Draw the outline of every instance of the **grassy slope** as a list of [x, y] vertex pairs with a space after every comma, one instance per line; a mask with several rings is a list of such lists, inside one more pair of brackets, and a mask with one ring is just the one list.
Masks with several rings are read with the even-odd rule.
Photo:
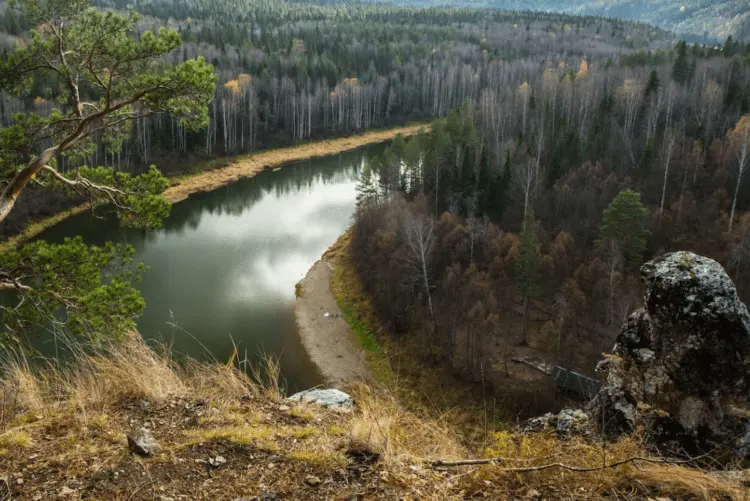
[[[334, 154], [393, 139], [399, 134], [406, 136], [417, 134], [421, 128], [429, 128], [429, 124], [419, 124], [387, 129], [371, 130], [354, 136], [312, 142], [290, 147], [258, 152], [225, 159], [218, 159], [191, 167], [192, 173], [173, 178], [172, 185], [165, 191], [164, 195], [170, 203], [176, 203], [185, 199], [195, 192], [210, 191], [231, 184], [242, 178], [251, 177], [262, 171], [297, 161]], [[0, 252], [30, 239], [66, 218], [87, 210], [88, 206], [84, 204], [32, 223], [22, 233], [0, 243]]]
[[[128, 501], [162, 499], [233, 499], [275, 491], [285, 499], [368, 499], [459, 500], [475, 494], [486, 499], [527, 498], [533, 489], [546, 499], [597, 499], [616, 490], [628, 499], [695, 494], [702, 500], [725, 494], [743, 500], [740, 489], [699, 471], [681, 467], [642, 463], [588, 473], [571, 473], [556, 469], [520, 474], [502, 468], [541, 465], [558, 461], [581, 466], [595, 466], [644, 453], [636, 439], [609, 445], [606, 449], [575, 439], [561, 441], [547, 434], [529, 435], [500, 431], [481, 447], [465, 446], [457, 428], [446, 425], [446, 421], [406, 410], [388, 392], [362, 387], [352, 389], [358, 408], [344, 415], [313, 407], [286, 406], [276, 386], [261, 385], [231, 365], [191, 363], [182, 367], [146, 347], [137, 335], [126, 343], [108, 348], [107, 354], [79, 354], [77, 361], [62, 372], [49, 365], [43, 370], [32, 370], [22, 361], [5, 361], [0, 382], [0, 472], [7, 476], [0, 482], [0, 496], [10, 492], [10, 499], [91, 499]], [[162, 449], [151, 459], [132, 456], [126, 446], [126, 431], [139, 425], [149, 427]], [[503, 464], [441, 469], [431, 468], [430, 460], [464, 458], [479, 455], [503, 456]], [[221, 455], [227, 462], [215, 469], [206, 461]], [[312, 474], [323, 482], [314, 488], [304, 482]]]

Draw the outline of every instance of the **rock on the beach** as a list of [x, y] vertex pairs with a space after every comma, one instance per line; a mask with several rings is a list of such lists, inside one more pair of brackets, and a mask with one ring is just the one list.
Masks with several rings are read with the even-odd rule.
[[336, 389], [311, 389], [294, 394], [286, 399], [289, 401], [310, 403], [337, 410], [351, 410], [354, 406], [354, 402], [351, 396], [344, 392]]
[[589, 406], [593, 424], [605, 423], [604, 433], [612, 437], [631, 432], [642, 426], [655, 441], [678, 450], [693, 452], [710, 450], [718, 445], [733, 441], [737, 455], [750, 457], [750, 432], [746, 410], [750, 402], [750, 316], [746, 307], [739, 299], [734, 285], [718, 262], [687, 252], [675, 252], [644, 264], [640, 271], [645, 284], [644, 305], [629, 317], [618, 336], [614, 354], [598, 364], [597, 370], [605, 379], [602, 389]]
[[131, 452], [144, 456], [150, 456], [156, 453], [159, 449], [159, 445], [154, 438], [149, 430], [143, 427], [140, 427], [130, 432], [127, 436], [128, 446]]

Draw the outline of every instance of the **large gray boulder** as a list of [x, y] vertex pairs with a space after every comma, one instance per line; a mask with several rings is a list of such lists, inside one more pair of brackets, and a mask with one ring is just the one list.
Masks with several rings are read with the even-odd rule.
[[600, 363], [597, 369], [604, 379], [602, 389], [589, 406], [592, 421], [606, 436], [614, 437], [641, 428], [655, 441], [689, 453], [707, 451], [727, 442], [733, 443], [736, 453], [750, 458], [750, 435], [748, 425], [748, 406], [750, 398], [750, 319], [747, 308], [738, 298], [734, 284], [716, 261], [687, 252], [678, 252], [665, 255], [643, 265], [641, 272], [645, 285], [644, 306], [632, 314], [621, 329], [613, 355]]

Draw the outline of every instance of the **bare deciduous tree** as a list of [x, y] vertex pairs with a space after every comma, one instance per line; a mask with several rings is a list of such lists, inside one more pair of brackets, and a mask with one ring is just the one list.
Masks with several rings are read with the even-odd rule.
[[434, 319], [434, 313], [430, 289], [429, 272], [430, 261], [434, 243], [434, 220], [421, 214], [410, 214], [406, 216], [404, 223], [404, 234], [409, 253], [406, 259], [414, 271], [416, 279], [423, 286], [428, 301], [428, 305], [431, 317]]

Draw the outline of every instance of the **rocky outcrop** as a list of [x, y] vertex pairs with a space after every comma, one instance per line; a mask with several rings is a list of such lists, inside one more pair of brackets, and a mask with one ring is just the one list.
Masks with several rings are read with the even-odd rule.
[[687, 252], [678, 252], [665, 255], [643, 265], [641, 272], [645, 285], [644, 306], [632, 314], [621, 329], [613, 354], [599, 364], [597, 370], [604, 379], [602, 389], [588, 407], [597, 430], [612, 438], [642, 428], [654, 441], [691, 453], [703, 452], [731, 442], [737, 454], [750, 458], [750, 432], [748, 407], [750, 398], [750, 319], [747, 308], [738, 298], [734, 284], [716, 261]]

